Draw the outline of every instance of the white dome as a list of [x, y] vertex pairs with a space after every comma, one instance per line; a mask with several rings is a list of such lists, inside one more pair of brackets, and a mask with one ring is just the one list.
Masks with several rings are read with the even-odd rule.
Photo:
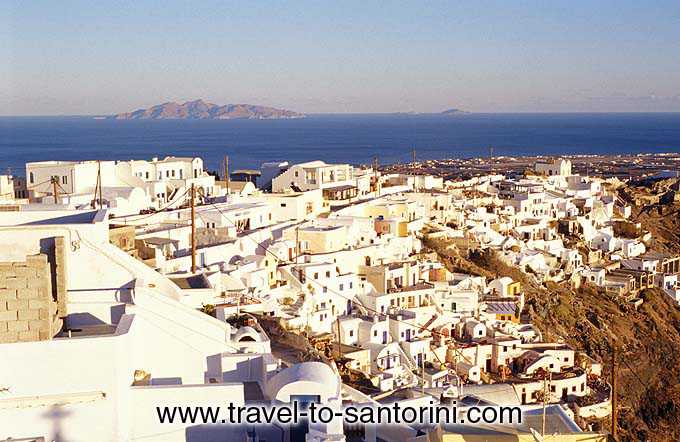
[[338, 398], [340, 393], [340, 381], [338, 377], [331, 367], [321, 362], [304, 362], [285, 369], [274, 376], [268, 381], [266, 389], [269, 397], [284, 402], [290, 402], [290, 395], [299, 395], [320, 396], [322, 402], [325, 402], [332, 398]]

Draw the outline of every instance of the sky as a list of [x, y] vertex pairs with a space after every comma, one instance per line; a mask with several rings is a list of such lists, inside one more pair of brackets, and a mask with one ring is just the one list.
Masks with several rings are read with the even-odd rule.
[[405, 2], [339, 1], [251, 2], [173, 1], [6, 1], [0, 2], [0, 115], [81, 115], [118, 113], [165, 102], [203, 99], [217, 104], [238, 103], [269, 105], [307, 113], [438, 112], [452, 107], [476, 112], [633, 112], [680, 111], [680, 0], [661, 1], [560, 1], [419, 1]]

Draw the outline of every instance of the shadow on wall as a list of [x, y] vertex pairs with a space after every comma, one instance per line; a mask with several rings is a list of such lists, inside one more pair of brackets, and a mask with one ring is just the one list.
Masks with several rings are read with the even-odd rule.
[[67, 320], [69, 327], [81, 327], [85, 326], [106, 325], [106, 323], [100, 319], [88, 312], [83, 312], [81, 313], [72, 313], [68, 315]]
[[125, 310], [126, 308], [125, 304], [118, 304], [120, 305], [115, 305], [111, 306], [110, 310], [111, 312], [111, 320], [112, 324], [118, 324], [120, 321], [121, 317], [125, 314]]
[[55, 253], [56, 245], [54, 236], [49, 238], [44, 238], [39, 240], [40, 253], [41, 253], [47, 256], [48, 261], [50, 268], [50, 281], [51, 285], [52, 293], [51, 293], [53, 300], [57, 301], [57, 277], [56, 260]]
[[185, 433], [186, 442], [213, 442], [236, 441], [263, 440], [270, 442], [285, 442], [286, 429], [273, 424], [252, 426], [250, 425], [237, 425], [225, 424], [223, 425], [198, 425], [186, 428]]

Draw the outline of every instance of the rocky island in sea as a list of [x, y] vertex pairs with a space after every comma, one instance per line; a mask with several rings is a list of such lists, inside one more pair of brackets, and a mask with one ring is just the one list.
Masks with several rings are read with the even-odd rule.
[[218, 105], [199, 99], [182, 103], [168, 102], [147, 108], [114, 115], [110, 118], [123, 120], [142, 119], [281, 119], [304, 118], [304, 114], [288, 110], [264, 106], [248, 104], [234, 104]]
[[440, 114], [443, 115], [455, 116], [456, 115], [463, 115], [468, 114], [471, 112], [463, 110], [454, 108], [452, 108], [441, 112]]

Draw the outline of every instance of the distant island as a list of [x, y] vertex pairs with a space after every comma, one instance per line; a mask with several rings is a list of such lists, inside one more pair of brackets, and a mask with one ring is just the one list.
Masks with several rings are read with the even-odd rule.
[[246, 104], [237, 104], [217, 105], [200, 99], [182, 103], [168, 102], [147, 108], [114, 115], [109, 118], [122, 120], [151, 119], [274, 119], [285, 119], [302, 118], [306, 115], [297, 112], [265, 106]]
[[452, 109], [448, 109], [440, 113], [442, 115], [451, 115], [449, 116], [460, 115], [469, 114], [470, 112], [459, 109], [453, 108]]
[[454, 108], [448, 109], [441, 112], [417, 112], [413, 111], [403, 112], [395, 112], [388, 115], [395, 115], [416, 116], [435, 116], [439, 115], [444, 116], [452, 116], [465, 115], [471, 112], [459, 109]]

